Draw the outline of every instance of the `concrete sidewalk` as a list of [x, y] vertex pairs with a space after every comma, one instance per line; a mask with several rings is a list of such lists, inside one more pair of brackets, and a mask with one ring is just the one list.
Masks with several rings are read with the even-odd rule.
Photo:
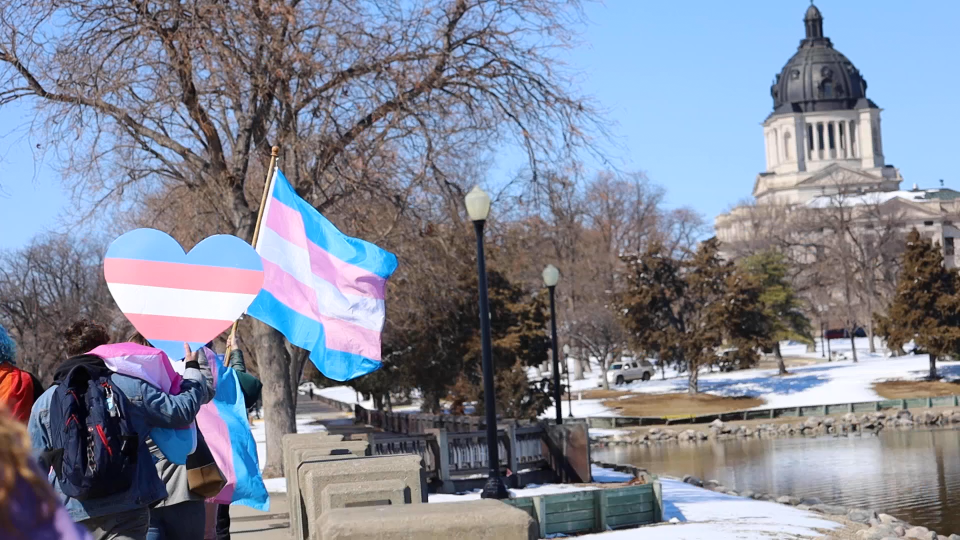
[[244, 506], [231, 506], [231, 537], [243, 540], [290, 540], [289, 517], [288, 508], [285, 494], [270, 493], [270, 510], [266, 512], [260, 512]]

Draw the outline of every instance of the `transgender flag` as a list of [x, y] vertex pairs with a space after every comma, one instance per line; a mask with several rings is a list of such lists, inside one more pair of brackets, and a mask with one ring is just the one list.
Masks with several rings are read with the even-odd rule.
[[371, 243], [346, 236], [297, 194], [278, 168], [274, 174], [270, 196], [266, 202], [256, 247], [263, 260], [264, 278], [263, 288], [248, 309], [248, 314], [277, 329], [293, 344], [310, 351], [310, 359], [326, 377], [339, 381], [350, 380], [381, 368], [381, 333], [385, 318], [384, 295], [386, 281], [397, 267], [396, 256]]

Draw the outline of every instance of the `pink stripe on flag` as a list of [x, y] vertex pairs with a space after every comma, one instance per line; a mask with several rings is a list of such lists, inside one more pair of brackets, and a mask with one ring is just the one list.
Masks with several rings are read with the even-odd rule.
[[264, 290], [272, 294], [279, 301], [298, 313], [316, 321], [320, 320], [319, 310], [316, 292], [308, 285], [300, 282], [293, 276], [286, 272], [278, 265], [263, 258], [264, 277]]
[[104, 262], [104, 275], [107, 283], [114, 283], [206, 291], [251, 294], [255, 294], [260, 290], [263, 280], [262, 273], [254, 270], [154, 261], [114, 258], [106, 258]]
[[264, 259], [265, 290], [273, 295], [277, 300], [298, 313], [323, 324], [327, 347], [333, 349], [360, 355], [375, 360], [381, 360], [381, 335], [379, 331], [371, 330], [349, 322], [320, 314], [316, 293], [313, 289], [297, 280], [276, 264]]
[[226, 487], [215, 497], [217, 501], [231, 501], [237, 480], [233, 459], [233, 450], [229, 430], [213, 401], [202, 406], [196, 418], [197, 425], [217, 465], [227, 481]]
[[305, 250], [307, 249], [308, 242], [305, 231], [305, 226], [301, 214], [275, 198], [271, 198], [269, 202], [269, 210], [265, 225], [274, 231], [283, 238], [289, 242]]
[[381, 277], [353, 265], [343, 262], [312, 242], [308, 242], [308, 249], [310, 256], [312, 274], [317, 276], [332, 284], [344, 294], [370, 297], [383, 300], [386, 281]]
[[379, 331], [371, 330], [362, 327], [342, 320], [321, 316], [321, 322], [324, 328], [324, 334], [327, 348], [359, 355], [377, 361], [381, 361], [381, 335]]
[[127, 313], [126, 317], [143, 336], [151, 340], [184, 341], [194, 343], [206, 343], [213, 336], [217, 336], [232, 325], [234, 321], [153, 315]]
[[92, 354], [101, 357], [109, 368], [115, 372], [143, 380], [167, 393], [179, 394], [180, 390], [181, 377], [175, 370], [166, 354], [157, 349], [132, 343], [118, 343], [102, 345], [89, 352]]
[[[319, 246], [307, 239], [302, 218], [299, 212], [276, 199], [271, 199], [266, 223], [267, 227], [292, 244], [308, 251], [311, 262], [311, 273], [332, 284], [344, 294], [366, 296], [378, 299], [384, 299], [385, 279], [368, 271], [338, 259]], [[269, 278], [265, 278], [264, 283], [270, 283]]]

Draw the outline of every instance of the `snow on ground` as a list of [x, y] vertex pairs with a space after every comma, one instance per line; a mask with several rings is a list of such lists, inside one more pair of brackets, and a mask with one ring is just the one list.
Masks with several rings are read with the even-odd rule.
[[577, 538], [600, 540], [654, 540], [682, 538], [686, 540], [728, 540], [754, 538], [759, 539], [789, 539], [822, 537], [820, 530], [831, 530], [841, 527], [838, 523], [824, 519], [810, 512], [779, 504], [720, 494], [671, 479], [661, 479], [664, 502], [664, 520], [680, 522], [582, 536]]
[[[821, 359], [820, 342], [815, 350], [809, 353], [805, 344], [785, 342], [780, 346], [785, 356], [803, 357], [823, 360], [814, 365], [791, 367], [789, 376], [779, 377], [775, 369], [754, 369], [723, 373], [701, 371], [699, 386], [702, 392], [724, 396], [746, 396], [763, 398], [766, 402], [761, 408], [795, 407], [878, 400], [883, 398], [871, 389], [874, 383], [887, 380], [913, 380], [925, 378], [928, 373], [929, 358], [925, 355], [911, 355], [891, 358], [880, 346], [877, 353], [869, 353], [867, 338], [857, 338], [856, 343], [859, 362], [855, 364], [851, 358], [851, 345], [848, 339], [831, 340], [830, 347], [831, 352], [843, 354], [846, 359], [829, 362]], [[577, 400], [578, 389], [586, 390], [599, 387], [599, 368], [587, 374], [582, 381], [573, 381], [573, 411], [575, 416], [617, 416], [617, 411], [603, 407], [602, 400]], [[658, 373], [652, 381], [638, 381], [615, 388], [620, 390], [638, 393], [681, 393], [687, 391], [687, 377], [683, 374], [673, 374], [664, 380]], [[937, 362], [940, 375], [949, 380], [960, 378], [960, 362]], [[553, 417], [552, 408], [541, 417]], [[566, 416], [566, 402], [563, 410]]]
[[[372, 399], [358, 400], [358, 393], [352, 388], [348, 386], [341, 386], [321, 388], [315, 387], [311, 381], [300, 385], [299, 390], [301, 394], [305, 394], [310, 390], [316, 395], [350, 404], [359, 404], [366, 409], [371, 410], [375, 408]], [[420, 406], [419, 400], [414, 399], [410, 405], [394, 406], [393, 409], [396, 412], [414, 412], [419, 410]]]
[[[661, 478], [664, 502], [664, 523], [659, 525], [581, 536], [577, 538], [604, 540], [653, 540], [682, 538], [687, 540], [770, 539], [783, 539], [812, 538], [822, 536], [818, 530], [831, 530], [841, 527], [837, 522], [824, 519], [815, 514], [788, 506], [717, 493], [672, 479]], [[511, 498], [597, 489], [591, 486], [575, 485], [544, 485], [510, 490]], [[593, 465], [594, 482], [626, 482], [631, 476]], [[463, 502], [480, 499], [478, 491], [455, 495], [429, 494], [429, 502]]]
[[[815, 350], [808, 352], [805, 344], [785, 342], [780, 345], [784, 356], [803, 357], [822, 361], [812, 365], [792, 367], [788, 376], [779, 377], [775, 369], [753, 369], [724, 373], [703, 371], [700, 376], [700, 388], [702, 392], [723, 396], [746, 396], [762, 398], [766, 402], [761, 408], [807, 406], [878, 400], [882, 398], [872, 390], [873, 383], [886, 380], [921, 379], [927, 375], [929, 359], [926, 355], [912, 355], [890, 358], [884, 348], [877, 346], [878, 353], [869, 353], [867, 338], [856, 338], [859, 363], [853, 363], [851, 357], [851, 344], [849, 339], [830, 340], [830, 350], [847, 358], [829, 362], [821, 360], [821, 341], [817, 341]], [[571, 380], [572, 394], [571, 401], [564, 400], [562, 410], [565, 417], [572, 413], [574, 417], [603, 416], [617, 416], [619, 412], [603, 405], [603, 399], [583, 399], [583, 392], [599, 388], [600, 369], [594, 360], [590, 373], [585, 371], [583, 380]], [[636, 381], [615, 389], [638, 393], [681, 393], [687, 391], [687, 376], [668, 368], [664, 380], [659, 370], [652, 381]], [[309, 390], [319, 395], [353, 404], [358, 402], [357, 393], [351, 388], [344, 386]], [[960, 362], [938, 362], [940, 374], [948, 380], [960, 378]], [[393, 407], [395, 411], [417, 411], [420, 403], [414, 398], [413, 404], [402, 407]], [[551, 405], [540, 418], [555, 418], [555, 412]], [[530, 368], [530, 378], [538, 378], [549, 375]], [[369, 400], [359, 402], [364, 408], [372, 409], [374, 404]], [[568, 360], [571, 374], [575, 373], [573, 358]]]
[[[531, 485], [525, 488], [508, 490], [511, 498], [531, 497], [541, 495], [592, 490], [598, 489], [596, 487], [567, 484], [547, 484], [545, 485]], [[459, 494], [429, 494], [428, 498], [428, 502], [432, 503], [449, 502], [464, 502], [480, 499], [480, 489], [475, 491]]]
[[[531, 484], [524, 488], [508, 490], [511, 498], [518, 498], [560, 493], [594, 490], [598, 488], [592, 486], [572, 484], [547, 484], [541, 485]], [[622, 483], [633, 479], [632, 475], [615, 471], [592, 464], [592, 474], [595, 483]], [[480, 499], [480, 489], [470, 492], [455, 494], [429, 494], [429, 502], [462, 502]]]
[[[251, 431], [257, 446], [257, 450], [259, 465], [262, 472], [266, 462], [266, 446], [265, 423], [261, 420], [256, 420], [251, 425]], [[312, 417], [305, 415], [298, 415], [296, 419], [297, 433], [312, 433], [327, 430], [324, 426], [316, 423]], [[286, 482], [285, 478], [264, 479], [268, 492], [286, 493]]]
[[[747, 370], [725, 373], [701, 374], [699, 386], [701, 391], [722, 396], [747, 396], [763, 398], [767, 403], [760, 408], [771, 408], [819, 405], [877, 400], [884, 399], [871, 388], [873, 384], [880, 381], [896, 379], [916, 380], [926, 377], [928, 373], [929, 358], [925, 355], [915, 355], [892, 358], [863, 354], [858, 363], [847, 360], [790, 368], [790, 375], [779, 377], [775, 369], [763, 370]], [[657, 380], [629, 385], [624, 389], [639, 393], [670, 393], [686, 391], [687, 383], [685, 377], [663, 381]], [[960, 362], [940, 362], [939, 367], [941, 375], [951, 379], [960, 376]]]

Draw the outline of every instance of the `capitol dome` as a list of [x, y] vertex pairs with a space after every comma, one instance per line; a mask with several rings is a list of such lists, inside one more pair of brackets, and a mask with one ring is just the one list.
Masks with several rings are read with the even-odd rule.
[[818, 8], [812, 4], [807, 10], [804, 19], [806, 36], [800, 43], [797, 51], [785, 64], [771, 88], [774, 105], [773, 114], [824, 111], [850, 110], [877, 107], [866, 96], [867, 83], [853, 63], [833, 47], [831, 40], [823, 35], [823, 18]]

